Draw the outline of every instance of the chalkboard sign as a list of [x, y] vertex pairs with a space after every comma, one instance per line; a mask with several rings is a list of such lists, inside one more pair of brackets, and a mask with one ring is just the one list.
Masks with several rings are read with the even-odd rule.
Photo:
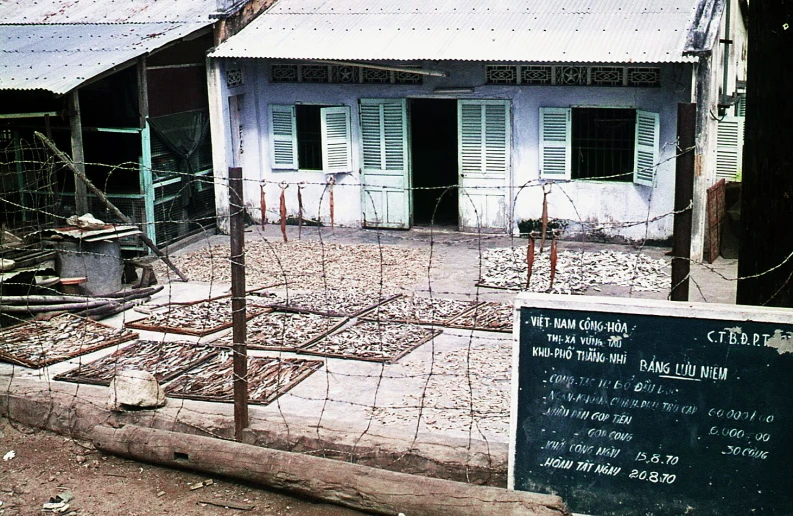
[[573, 512], [602, 516], [743, 515], [753, 514], [793, 515], [793, 310], [588, 297], [523, 294], [516, 301], [516, 317], [510, 462], [510, 488], [561, 495]]

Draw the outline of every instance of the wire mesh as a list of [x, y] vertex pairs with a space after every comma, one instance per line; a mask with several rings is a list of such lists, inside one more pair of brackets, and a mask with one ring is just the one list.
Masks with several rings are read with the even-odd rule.
[[[512, 345], [510, 305], [520, 290], [666, 298], [671, 287], [666, 249], [647, 246], [643, 240], [627, 245], [604, 244], [593, 237], [619, 228], [648, 226], [675, 213], [650, 214], [654, 198], [649, 196], [647, 218], [615, 222], [574, 220], [581, 230], [566, 236], [552, 209], [525, 232], [492, 233], [482, 226], [468, 233], [434, 224], [404, 232], [336, 226], [330, 192], [361, 191], [361, 184], [300, 181], [281, 184], [246, 180], [246, 195], [264, 188], [270, 196], [288, 188], [318, 195], [304, 195], [301, 203], [261, 205], [259, 197], [246, 200], [245, 261], [249, 311], [266, 307], [266, 313], [313, 313], [273, 325], [247, 355], [267, 366], [267, 379], [249, 378], [257, 389], [257, 405], [250, 407], [250, 425], [256, 444], [382, 467], [492, 485], [505, 485], [508, 447]], [[162, 179], [154, 197], [152, 222], [146, 219], [145, 193], [120, 195], [107, 190], [108, 198], [143, 232], [166, 244], [197, 234], [188, 246], [166, 248], [168, 258], [191, 280], [184, 284], [163, 261], [140, 258], [144, 248], [133, 235], [122, 238], [124, 273], [122, 292], [76, 293], [83, 284], [63, 284], [57, 270], [58, 236], [49, 230], [66, 225], [73, 194], [63, 191], [68, 169], [40, 144], [3, 136], [0, 146], [3, 238], [2, 257], [17, 264], [3, 273], [0, 300], [3, 327], [22, 322], [34, 325], [55, 312], [79, 312], [117, 329], [138, 326], [148, 349], [144, 364], [173, 361], [192, 365], [190, 346], [179, 346], [179, 357], [166, 356], [175, 341], [189, 341], [231, 356], [227, 315], [208, 313], [178, 322], [181, 328], [218, 327], [210, 333], [168, 330], [144, 325], [156, 313], [227, 296], [231, 282], [229, 236], [214, 233], [214, 227], [228, 227], [228, 213], [215, 212], [215, 196], [227, 191], [226, 180], [206, 175], [181, 173], [170, 168], [154, 175]], [[0, 415], [27, 422], [42, 418], [41, 407], [62, 417], [56, 429], [79, 437], [90, 432], [80, 414], [229, 439], [234, 435], [226, 383], [233, 380], [226, 362], [222, 371], [194, 356], [201, 366], [161, 378], [165, 387], [199, 382], [193, 399], [169, 397], [166, 406], [152, 411], [107, 413], [108, 387], [80, 382], [80, 372], [100, 360], [103, 381], [113, 375], [107, 369], [136, 361], [108, 359], [140, 345], [137, 340], [85, 351], [38, 369], [0, 362]], [[734, 282], [734, 261], [695, 265], [692, 278], [704, 301], [719, 300], [711, 286]], [[527, 192], [544, 192], [556, 202], [576, 204], [558, 185], [531, 182], [510, 190], [510, 207], [524, 201]], [[92, 215], [113, 226], [123, 224], [97, 197], [90, 198]], [[162, 288], [145, 285], [138, 299], [127, 298], [143, 274]], [[110, 173], [141, 173], [139, 164], [132, 164], [103, 166]], [[460, 194], [456, 184], [430, 188], [438, 197]], [[35, 342], [45, 352], [58, 338], [55, 334]], [[528, 260], [529, 232], [536, 236], [536, 257]], [[84, 241], [78, 252], [90, 256], [92, 248]], [[294, 366], [308, 360], [293, 383]], [[368, 296], [364, 304], [350, 301], [363, 293]], [[540, 250], [540, 233], [544, 233], [549, 245]], [[452, 449], [453, 461], [440, 458]], [[8, 345], [0, 332], [0, 351]], [[378, 355], [385, 360], [355, 360]], [[84, 313], [107, 306], [108, 312]]]

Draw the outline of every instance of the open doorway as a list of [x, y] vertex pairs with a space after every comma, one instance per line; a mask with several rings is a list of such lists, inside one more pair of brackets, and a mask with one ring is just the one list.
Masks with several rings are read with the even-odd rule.
[[453, 99], [412, 99], [409, 101], [410, 115], [412, 176], [413, 196], [413, 223], [419, 225], [427, 225], [434, 221], [436, 225], [458, 226], [458, 193], [457, 188], [446, 189], [449, 185], [458, 186], [457, 109], [457, 102]]

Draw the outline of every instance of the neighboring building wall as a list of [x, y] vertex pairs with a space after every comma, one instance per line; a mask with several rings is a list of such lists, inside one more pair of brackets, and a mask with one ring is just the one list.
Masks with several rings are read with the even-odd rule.
[[[722, 95], [736, 95], [738, 81], [745, 78], [747, 63], [746, 59], [747, 31], [738, 1], [728, 1], [719, 24], [719, 33], [710, 56], [711, 72], [708, 89], [709, 101], [706, 111], [698, 110], [697, 137], [698, 150], [701, 154], [701, 161], [697, 162], [694, 191], [694, 205], [692, 227], [691, 260], [699, 261], [703, 258], [707, 237], [708, 227], [706, 211], [707, 207], [707, 189], [722, 178], [728, 181], [739, 181], [742, 173], [743, 119], [735, 117], [736, 113], [735, 107], [720, 110], [718, 104], [723, 101]], [[700, 100], [694, 95], [691, 100], [699, 104]], [[730, 45], [723, 44], [726, 39], [733, 41]], [[727, 68], [725, 73], [725, 60]]]
[[[221, 19], [215, 32], [215, 39], [216, 43], [220, 43], [228, 39], [241, 30], [257, 16], [263, 12], [273, 4], [274, 0], [247, 0], [243, 5], [239, 6], [237, 11]], [[227, 3], [221, 0], [217, 4]]]
[[[485, 63], [425, 62], [422, 69], [450, 71], [449, 78], [424, 76], [422, 85], [270, 83], [270, 62], [263, 60], [211, 60], [210, 96], [216, 177], [234, 162], [230, 126], [229, 96], [244, 95], [239, 115], [242, 131], [243, 150], [240, 162], [246, 179], [245, 198], [255, 218], [259, 217], [260, 181], [268, 181], [266, 205], [271, 213], [277, 213], [280, 182], [308, 182], [303, 192], [305, 217], [328, 219], [327, 194], [318, 210], [327, 175], [321, 172], [272, 171], [270, 155], [268, 104], [296, 104], [349, 105], [351, 117], [353, 174], [338, 174], [335, 192], [335, 220], [338, 225], [360, 226], [361, 220], [359, 99], [364, 98], [426, 98], [507, 99], [511, 101], [512, 117], [511, 175], [503, 187], [511, 189], [508, 216], [514, 208], [513, 227], [513, 231], [521, 220], [541, 218], [543, 189], [539, 187], [539, 111], [541, 107], [627, 107], [660, 114], [660, 155], [655, 188], [628, 183], [590, 180], [578, 180], [552, 185], [549, 200], [549, 217], [586, 224], [585, 231], [630, 240], [670, 238], [672, 231], [672, 216], [662, 217], [673, 210], [674, 193], [676, 124], [677, 102], [691, 102], [692, 66], [682, 64], [661, 64], [661, 88], [571, 86], [485, 85]], [[228, 214], [228, 194], [221, 181], [216, 186], [219, 222]], [[434, 93], [435, 88], [476, 87], [474, 94], [446, 95]], [[244, 84], [229, 88], [225, 78], [228, 70], [241, 70]], [[290, 214], [297, 213], [296, 188], [294, 184], [285, 191]]]

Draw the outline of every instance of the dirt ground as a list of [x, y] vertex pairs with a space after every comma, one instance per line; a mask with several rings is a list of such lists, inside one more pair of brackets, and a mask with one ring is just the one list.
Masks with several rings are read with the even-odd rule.
[[[350, 509], [293, 498], [282, 494], [227, 480], [145, 464], [101, 453], [88, 442], [80, 442], [50, 432], [28, 428], [0, 417], [0, 456], [6, 457], [13, 450], [15, 457], [0, 461], [0, 516], [20, 516], [54, 514], [89, 516], [123, 515], [127, 516], [150, 515], [205, 516], [216, 515], [351, 516], [365, 514]], [[42, 509], [51, 498], [69, 491], [74, 497], [65, 513]], [[253, 507], [249, 509], [223, 508], [223, 504], [230, 502]], [[210, 484], [191, 491], [191, 486], [211, 480]]]

